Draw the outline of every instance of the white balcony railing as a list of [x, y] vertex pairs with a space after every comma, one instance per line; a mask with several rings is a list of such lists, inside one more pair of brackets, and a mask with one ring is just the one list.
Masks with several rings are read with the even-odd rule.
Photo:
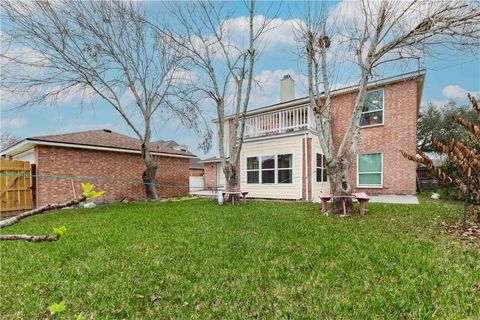
[[314, 120], [311, 113], [309, 106], [303, 106], [294, 108], [247, 117], [245, 120], [245, 138], [250, 138], [276, 134], [298, 131], [315, 128]]

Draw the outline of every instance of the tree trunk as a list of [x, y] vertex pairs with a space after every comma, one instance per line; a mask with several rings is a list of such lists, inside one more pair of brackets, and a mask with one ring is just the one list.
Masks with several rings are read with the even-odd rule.
[[[341, 198], [334, 198], [341, 196], [351, 196], [352, 190], [349, 179], [349, 163], [345, 159], [341, 159], [337, 161], [335, 165], [329, 166], [327, 168], [328, 176], [330, 184], [330, 193], [334, 196], [333, 201], [333, 207], [332, 212], [344, 214], [344, 203]], [[351, 198], [347, 198], [345, 201], [345, 209], [346, 213], [353, 212], [353, 204]]]
[[155, 184], [155, 179], [158, 165], [155, 160], [151, 154], [147, 145], [144, 142], [142, 145], [142, 155], [146, 168], [142, 175], [142, 179], [144, 183], [145, 187], [146, 197], [150, 200], [154, 200], [158, 199]]
[[[238, 176], [237, 172], [236, 167], [228, 163], [225, 171], [226, 183], [226, 191], [234, 192], [239, 191], [239, 187]], [[239, 195], [229, 195], [228, 200], [231, 204], [238, 204], [240, 199]]]

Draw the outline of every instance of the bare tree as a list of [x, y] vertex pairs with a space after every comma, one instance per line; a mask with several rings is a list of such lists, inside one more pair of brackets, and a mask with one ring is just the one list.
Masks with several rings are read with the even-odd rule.
[[[349, 169], [355, 156], [360, 132], [360, 122], [366, 96], [368, 83], [380, 70], [383, 65], [396, 62], [404, 62], [424, 56], [437, 54], [445, 50], [478, 48], [480, 41], [480, 10], [477, 2], [450, 1], [366, 1], [351, 3], [354, 14], [349, 15], [344, 12], [336, 13], [326, 6], [318, 7], [311, 3], [306, 7], [306, 19], [297, 25], [295, 32], [300, 45], [300, 55], [306, 63], [308, 76], [308, 94], [315, 115], [318, 139], [326, 159], [331, 191], [334, 195], [349, 195], [352, 189], [349, 179]], [[348, 124], [338, 144], [334, 143], [332, 127], [332, 89], [342, 63], [353, 69], [358, 88]]]
[[23, 139], [19, 137], [14, 135], [9, 131], [5, 129], [2, 129], [1, 133], [0, 142], [0, 150], [4, 150], [17, 143], [21, 141]]
[[[213, 102], [216, 108], [219, 155], [226, 179], [227, 190], [238, 191], [239, 179], [237, 170], [242, 147], [245, 128], [245, 117], [249, 105], [252, 86], [254, 82], [254, 67], [261, 51], [262, 36], [271, 29], [270, 22], [267, 18], [254, 21], [256, 14], [256, 0], [250, 0], [243, 3], [247, 14], [248, 32], [244, 46], [233, 38], [230, 28], [230, 17], [224, 4], [213, 1], [198, 1], [194, 3], [183, 3], [171, 7], [170, 11], [176, 19], [177, 25], [176, 29], [170, 31], [169, 35], [182, 49], [183, 54], [189, 59], [195, 79], [195, 91], [202, 93], [208, 100]], [[233, 116], [231, 132], [225, 132], [225, 118], [230, 111]], [[225, 150], [225, 141], [228, 141], [229, 150]], [[272, 11], [274, 5], [270, 5], [266, 12]]]
[[[145, 184], [147, 198], [156, 199], [155, 179], [157, 168], [151, 145], [152, 125], [156, 115], [178, 119], [185, 125], [197, 131], [201, 131], [204, 123], [196, 104], [185, 85], [183, 61], [173, 41], [152, 27], [153, 22], [141, 3], [134, 1], [70, 1], [66, 0], [50, 1], [8, 1], [1, 2], [4, 42], [2, 57], [2, 87], [17, 95], [28, 95], [28, 99], [19, 103], [18, 107], [34, 106], [45, 101], [53, 103], [72, 95], [80, 97], [83, 103], [97, 99], [105, 101], [119, 114], [141, 142], [141, 154], [146, 167], [142, 177]], [[210, 138], [207, 131], [206, 138]]]

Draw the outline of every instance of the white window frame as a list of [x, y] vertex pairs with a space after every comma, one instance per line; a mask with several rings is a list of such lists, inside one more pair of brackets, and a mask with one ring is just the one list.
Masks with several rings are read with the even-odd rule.
[[[385, 96], [384, 89], [382, 88], [380, 89], [378, 89], [367, 91], [367, 95], [370, 92], [381, 91], [382, 93], [382, 109], [370, 111], [363, 112], [362, 110], [361, 115], [361, 117], [362, 118], [364, 114], [372, 113], [382, 111], [382, 121], [383, 122], [369, 125], [360, 125], [360, 128], [366, 128], [371, 127], [380, 126], [384, 125], [385, 119]], [[361, 121], [361, 119], [360, 118], [360, 123]]]
[[[293, 153], [282, 153], [280, 154], [276, 154], [275, 157], [275, 172], [276, 170], [275, 176], [275, 180], [276, 184], [281, 185], [289, 185], [293, 184], [293, 178], [294, 180], [293, 171], [294, 173], [293, 166]], [[278, 156], [281, 155], [291, 155], [290, 167], [286, 168], [279, 168], [278, 165]], [[282, 183], [278, 182], [278, 176], [279, 170], [291, 170], [291, 182], [284, 182]]]
[[[383, 175], [384, 169], [383, 152], [367, 152], [365, 153], [361, 153], [357, 154], [357, 169], [356, 167], [357, 175], [356, 173], [357, 179], [357, 188], [379, 188], [377, 189], [383, 188]], [[381, 179], [380, 185], [363, 185], [365, 184], [360, 185], [359, 178], [360, 174], [359, 169], [359, 157], [363, 155], [370, 155], [373, 154], [380, 154], [381, 156], [381, 162], [382, 172], [362, 172], [362, 174], [378, 174], [380, 173]]]
[[[286, 153], [267, 154], [263, 154], [256, 156], [245, 156], [245, 168], [248, 168], [248, 158], [256, 158], [259, 162], [259, 169], [246, 169], [247, 174], [246, 175], [246, 181], [248, 185], [275, 185], [284, 186], [282, 185], [288, 186], [294, 183], [294, 152], [284, 152]], [[265, 171], [274, 171], [274, 183], [263, 183], [262, 178], [262, 173], [263, 169], [262, 164], [262, 157], [271, 157], [274, 156], [274, 168], [270, 169], [265, 169]], [[278, 183], [278, 170], [291, 170], [292, 176], [291, 182], [287, 183]], [[291, 167], [287, 168], [278, 168], [278, 155], [291, 155]], [[259, 183], [248, 183], [248, 171], [259, 171]]]
[[[251, 157], [246, 157], [246, 162], [245, 166], [247, 174], [246, 178], [247, 184], [253, 185], [257, 185], [261, 183], [261, 165], [260, 160], [258, 156], [253, 156]], [[250, 158], [256, 158], [259, 163], [258, 169], [248, 169], [248, 159]], [[255, 182], [248, 182], [248, 172], [258, 172], [258, 182], [254, 183]]]
[[[276, 175], [277, 168], [277, 155], [261, 155], [263, 156], [259, 156], [260, 161], [259, 165], [260, 169], [260, 175], [259, 184], [265, 185], [269, 185], [276, 184], [277, 182], [277, 173]], [[274, 175], [274, 180], [273, 182], [263, 183], [263, 171], [273, 171]], [[263, 169], [263, 162], [262, 158], [265, 157], [273, 157], [274, 162], [274, 166], [273, 168], [269, 168]]]
[[[315, 165], [316, 165], [315, 178], [316, 183], [328, 183], [328, 176], [327, 174], [326, 181], [318, 181], [317, 177], [318, 171], [319, 169], [324, 170], [326, 170], [325, 164], [323, 160], [325, 156], [321, 153], [320, 152], [316, 152], [314, 157]], [[322, 157], [322, 163], [323, 167], [318, 167], [317, 164], [317, 155], [323, 156]], [[322, 171], [322, 175], [323, 177], [323, 173]]]

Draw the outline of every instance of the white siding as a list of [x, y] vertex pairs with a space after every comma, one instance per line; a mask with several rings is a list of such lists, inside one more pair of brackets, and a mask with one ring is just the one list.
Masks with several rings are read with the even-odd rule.
[[330, 186], [328, 181], [326, 182], [317, 182], [316, 179], [316, 154], [318, 153], [323, 154], [322, 151], [319, 141], [318, 142], [318, 137], [314, 135], [312, 135], [312, 172], [310, 178], [311, 176], [312, 186], [312, 197], [314, 198], [320, 195], [321, 194], [325, 194], [330, 192]]
[[220, 162], [217, 166], [217, 185], [219, 189], [224, 189], [226, 184], [226, 178], [224, 173], [222, 164]]
[[190, 192], [192, 192], [204, 190], [204, 177], [202, 176], [190, 176], [189, 179], [189, 188]]
[[[303, 141], [304, 135], [300, 136], [296, 136], [270, 139], [258, 141], [250, 141], [244, 142], [241, 154], [240, 162], [240, 174], [241, 190], [250, 192], [248, 196], [262, 198], [285, 199], [302, 199], [302, 163]], [[279, 154], [292, 154], [293, 180], [291, 184], [247, 184], [247, 176], [246, 172], [247, 164], [247, 157], [251, 157], [273, 155]]]
[[34, 150], [33, 148], [31, 149], [16, 155], [12, 157], [13, 160], [20, 161], [29, 161], [31, 165], [36, 163], [35, 158]]

